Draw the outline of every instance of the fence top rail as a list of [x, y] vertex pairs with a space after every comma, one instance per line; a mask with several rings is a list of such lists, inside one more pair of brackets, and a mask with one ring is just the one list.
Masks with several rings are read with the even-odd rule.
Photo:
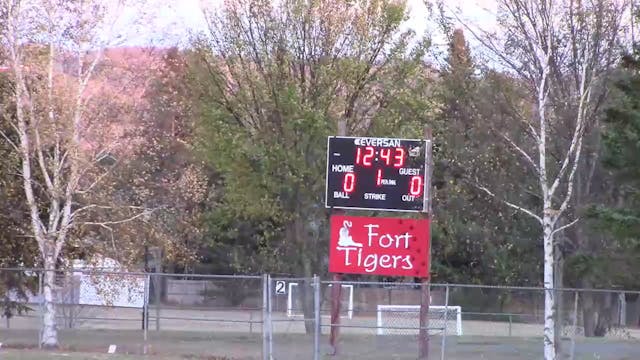
[[529, 313], [511, 313], [507, 312], [503, 313], [491, 312], [479, 312], [461, 311], [462, 316], [463, 315], [469, 315], [490, 316], [494, 316], [515, 317], [535, 317], [540, 316], [539, 314]]
[[[444, 288], [467, 288], [490, 289], [513, 290], [536, 291], [552, 291], [575, 292], [613, 293], [640, 294], [640, 290], [612, 289], [577, 288], [551, 288], [537, 287], [519, 286], [497, 285], [460, 284], [454, 283], [428, 283], [429, 287]], [[410, 287], [419, 288], [424, 285], [420, 283], [406, 283], [386, 282], [364, 281], [359, 281], [322, 281], [322, 284], [332, 284], [336, 283], [341, 284], [366, 285], [383, 286], [390, 290]]]
[[314, 279], [313, 277], [306, 278], [304, 277], [270, 277], [270, 278], [272, 282], [277, 281], [285, 281], [289, 283], [298, 284], [298, 282], [303, 282], [308, 281], [306, 282], [312, 283]]
[[[0, 268], [0, 271], [30, 272], [35, 273], [49, 271], [53, 271], [61, 273], [78, 273], [94, 275], [149, 276], [188, 278], [195, 280], [202, 279], [212, 279], [262, 280], [265, 275], [239, 275], [199, 274], [171, 273], [153, 272], [139, 272], [115, 271], [111, 268], [82, 268], [76, 269], [72, 268], [66, 269], [46, 270], [41, 268], [6, 267], [8, 268]], [[535, 291], [589, 292], [594, 293], [615, 293], [640, 294], [640, 290], [614, 289], [574, 288], [550, 288], [526, 286], [490, 285], [443, 283], [428, 283], [429, 287], [442, 288], [467, 288], [490, 289], [512, 290]], [[418, 288], [424, 285], [420, 283], [379, 282], [371, 281], [341, 281], [323, 280], [321, 284], [365, 285], [382, 286], [391, 290], [401, 288], [414, 287]], [[313, 278], [295, 278], [277, 277], [270, 280], [283, 280], [287, 281], [306, 280], [310, 280]]]
[[162, 272], [118, 271], [112, 270], [112, 268], [101, 268], [97, 267], [93, 268], [74, 268], [64, 269], [48, 270], [41, 268], [17, 268], [0, 268], [0, 272], [3, 271], [27, 272], [36, 273], [50, 271], [67, 274], [78, 273], [93, 275], [111, 275], [134, 276], [154, 276], [167, 277], [190, 278], [194, 280], [203, 279], [218, 279], [261, 280], [264, 278], [260, 275], [232, 275], [210, 274], [160, 273]]

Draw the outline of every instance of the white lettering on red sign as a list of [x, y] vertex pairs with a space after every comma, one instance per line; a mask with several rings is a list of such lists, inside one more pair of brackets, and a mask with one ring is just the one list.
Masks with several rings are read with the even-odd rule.
[[337, 247], [336, 250], [345, 252], [344, 265], [349, 266], [353, 265], [364, 268], [367, 273], [372, 273], [376, 271], [378, 267], [386, 269], [397, 269], [410, 270], [414, 268], [410, 255], [390, 255], [384, 254], [379, 256], [378, 254], [369, 254], [363, 257], [363, 249], [359, 248]]
[[370, 218], [337, 216], [332, 218], [332, 243], [330, 253], [330, 271], [335, 272], [411, 276], [425, 276], [428, 259], [427, 249], [428, 239], [428, 221], [424, 220], [398, 219], [382, 219], [378, 222], [361, 220]]

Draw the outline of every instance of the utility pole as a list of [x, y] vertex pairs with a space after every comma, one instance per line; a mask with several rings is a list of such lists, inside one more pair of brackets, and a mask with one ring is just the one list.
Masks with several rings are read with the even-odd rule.
[[[421, 302], [419, 320], [420, 327], [418, 340], [419, 342], [419, 360], [427, 360], [429, 357], [429, 337], [428, 330], [429, 324], [430, 290], [431, 262], [431, 223], [429, 229], [428, 261], [428, 277], [421, 280]], [[430, 127], [425, 126], [424, 131], [424, 137], [427, 141], [426, 158], [428, 175], [426, 181], [426, 194], [424, 195], [425, 201], [428, 201], [426, 213], [422, 213], [421, 216], [429, 220], [432, 218], [432, 198], [431, 179], [433, 171], [432, 146], [432, 131]]]

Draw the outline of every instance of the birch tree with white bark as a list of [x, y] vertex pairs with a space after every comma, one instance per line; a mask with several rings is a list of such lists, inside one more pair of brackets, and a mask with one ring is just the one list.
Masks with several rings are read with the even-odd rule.
[[607, 0], [498, 0], [497, 30], [491, 31], [477, 27], [455, 15], [480, 45], [490, 67], [496, 67], [527, 87], [530, 97], [513, 107], [519, 110], [513, 120], [515, 127], [520, 127], [527, 135], [526, 142], [515, 142], [505, 131], [497, 134], [528, 169], [523, 169], [537, 178], [537, 194], [541, 206], [536, 208], [509, 200], [509, 195], [485, 186], [481, 179], [472, 179], [478, 189], [508, 206], [531, 217], [539, 224], [544, 255], [543, 280], [545, 290], [544, 313], [544, 359], [555, 360], [560, 352], [556, 321], [557, 301], [554, 289], [557, 285], [555, 273], [557, 234], [578, 222], [579, 218], [570, 216], [570, 211], [578, 166], [583, 152], [583, 143], [588, 126], [598, 114], [598, 106], [606, 92], [601, 85], [617, 58], [627, 3], [623, 1]]
[[[96, 165], [113, 144], [105, 144], [99, 149], [89, 146], [88, 134], [91, 127], [92, 114], [86, 109], [91, 97], [88, 86], [102, 58], [103, 48], [113, 44], [115, 37], [113, 31], [115, 22], [122, 12], [123, 1], [17, 0], [0, 0], [0, 16], [4, 23], [0, 31], [0, 44], [7, 52], [9, 73], [13, 86], [13, 96], [9, 100], [15, 108], [15, 115], [8, 120], [17, 136], [12, 139], [5, 133], [0, 134], [16, 152], [20, 161], [19, 172], [22, 178], [22, 186], [30, 220], [30, 235], [37, 244], [44, 270], [43, 279], [44, 314], [41, 343], [46, 348], [58, 347], [56, 316], [56, 265], [61, 259], [61, 253], [75, 228], [81, 224], [85, 214], [103, 206], [80, 201], [93, 191], [105, 174], [96, 170]], [[129, 218], [92, 223], [104, 226], [130, 220], [143, 215], [143, 210]]]

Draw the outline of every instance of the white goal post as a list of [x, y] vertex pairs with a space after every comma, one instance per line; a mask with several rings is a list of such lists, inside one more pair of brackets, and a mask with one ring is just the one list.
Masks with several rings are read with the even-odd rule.
[[[377, 335], [413, 335], [418, 333], [419, 325], [420, 305], [377, 305]], [[439, 306], [431, 305], [429, 308], [429, 328], [430, 332], [441, 333], [443, 328], [446, 328], [448, 334], [462, 336], [462, 329], [461, 306]], [[455, 322], [455, 329], [449, 330], [449, 322]]]
[[[300, 311], [301, 307], [294, 307], [295, 298], [293, 294], [293, 289], [298, 287], [298, 283], [294, 282], [288, 282], [287, 303], [287, 317], [304, 316], [300, 313], [296, 313], [295, 310]], [[346, 289], [348, 290], [347, 319], [353, 319], [354, 299], [354, 286], [351, 284], [342, 284], [341, 286], [343, 290]], [[327, 286], [331, 287], [332, 283]]]

